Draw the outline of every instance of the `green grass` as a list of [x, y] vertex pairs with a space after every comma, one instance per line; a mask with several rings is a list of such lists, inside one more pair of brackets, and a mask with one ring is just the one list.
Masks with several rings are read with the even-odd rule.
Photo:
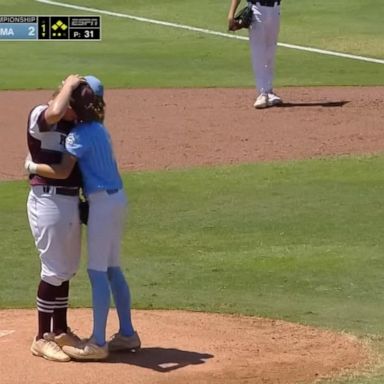
[[[134, 208], [125, 249], [149, 275], [148, 293], [141, 289], [141, 294], [152, 304], [167, 308], [174, 306], [193, 309], [257, 314], [359, 332], [379, 333], [383, 330], [381, 312], [376, 310], [384, 287], [380, 273], [383, 268], [381, 231], [383, 216], [381, 200], [384, 187], [381, 177], [382, 158], [353, 160], [325, 161], [249, 166], [154, 174], [139, 174], [127, 182]], [[142, 182], [147, 178], [147, 182], [138, 188], [135, 178]], [[151, 300], [154, 286], [157, 296]], [[149, 185], [156, 185], [149, 193]]]
[[[70, 72], [83, 74], [92, 73], [102, 78], [107, 87], [254, 87], [254, 81], [250, 64], [250, 56], [247, 42], [182, 30], [115, 17], [102, 15], [102, 30], [103, 38], [101, 42], [1, 42], [3, 75], [0, 89], [43, 88], [53, 89]], [[363, 3], [359, 0], [318, 1], [300, 0], [300, 2], [285, 1], [282, 5], [282, 19], [280, 41], [288, 43], [375, 57], [384, 58], [383, 40], [384, 34], [381, 21], [384, 5], [370, 0]], [[282, 47], [278, 49], [276, 86], [339, 85], [384, 85], [384, 65], [364, 62], [289, 49]], [[142, 0], [134, 1], [90, 1], [70, 0], [70, 4], [76, 4], [219, 31], [226, 32], [226, 19], [229, 3], [220, 1], [190, 0], [186, 2], [170, 0], [156, 4], [150, 4]], [[3, 14], [49, 14], [58, 15], [91, 13], [37, 3], [32, 1], [20, 0], [12, 3], [0, 0]], [[240, 35], [246, 35], [246, 31], [240, 31]]]
[[358, 1], [354, 0], [339, 0], [335, 1], [329, 0], [321, 1], [315, 0], [283, 1], [282, 8], [282, 22], [281, 41], [297, 44], [342, 52], [375, 57], [383, 59], [384, 57], [382, 18], [384, 11], [384, 3], [373, 0]]

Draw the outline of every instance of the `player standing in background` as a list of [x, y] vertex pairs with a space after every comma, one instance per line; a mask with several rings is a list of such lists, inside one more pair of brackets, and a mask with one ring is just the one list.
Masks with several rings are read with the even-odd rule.
[[[78, 270], [81, 251], [80, 247], [81, 235], [78, 206], [79, 198], [79, 189], [81, 185], [81, 176], [77, 166], [65, 180], [50, 179], [34, 174], [29, 175], [30, 190], [27, 203], [27, 208], [29, 223], [41, 261], [41, 280], [38, 286], [37, 295], [38, 331], [31, 347], [32, 354], [54, 361], [67, 361], [71, 359], [59, 348], [65, 345], [76, 345], [81, 340], [73, 334], [67, 324], [67, 316], [69, 285], [69, 281]], [[35, 106], [29, 114], [27, 137], [29, 150], [32, 160], [51, 164], [60, 162], [65, 148], [65, 138], [73, 126], [77, 115], [69, 106], [69, 99], [73, 89], [77, 87], [81, 80], [77, 75], [71, 75], [63, 82], [61, 88], [48, 104]]]
[[[86, 84], [81, 84], [72, 94], [72, 105], [81, 123], [75, 126], [66, 139], [66, 149], [68, 153], [64, 155], [61, 164], [38, 164], [26, 161], [26, 169], [46, 177], [57, 178], [66, 178], [77, 162], [78, 163], [84, 180], [84, 191], [89, 203], [89, 215], [87, 228], [88, 254], [88, 273], [92, 289], [93, 313], [93, 331], [90, 339], [80, 347], [63, 346], [63, 350], [71, 357], [78, 360], [102, 360], [108, 356], [109, 351], [128, 350], [138, 349], [141, 345], [140, 339], [132, 324], [131, 317], [131, 303], [129, 287], [120, 266], [120, 250], [123, 227], [127, 205], [127, 200], [122, 181], [114, 155], [110, 136], [103, 123], [105, 104], [103, 98], [103, 87], [100, 81], [92, 76], [85, 76]], [[110, 303], [110, 291], [111, 289], [118, 315], [120, 328], [110, 341], [106, 344], [106, 327]]]
[[[252, 60], [252, 65], [256, 83], [256, 87], [259, 94], [254, 104], [255, 108], [260, 109], [276, 105], [282, 104], [282, 99], [273, 92], [273, 84], [274, 76], [276, 51], [280, 26], [280, 0], [248, 0], [252, 3], [253, 17], [252, 22], [249, 28], [249, 38]], [[228, 26], [229, 30], [236, 30], [235, 14], [241, 0], [232, 0], [228, 14]]]

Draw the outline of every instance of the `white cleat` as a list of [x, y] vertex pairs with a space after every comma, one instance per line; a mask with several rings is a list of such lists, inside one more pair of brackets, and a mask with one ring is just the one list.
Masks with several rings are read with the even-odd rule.
[[62, 348], [64, 346], [70, 346], [77, 347], [81, 345], [82, 341], [76, 334], [72, 332], [70, 328], [68, 326], [67, 331], [67, 332], [56, 335], [53, 333], [48, 333], [44, 334], [44, 339], [46, 340], [55, 342], [58, 346]]
[[103, 347], [98, 345], [91, 339], [83, 347], [63, 346], [63, 351], [74, 360], [94, 361], [103, 360], [107, 358], [109, 354], [108, 350], [108, 346], [107, 342]]
[[254, 107], [257, 109], [262, 109], [268, 107], [268, 95], [266, 94], [260, 94], [257, 98], [254, 104]]
[[282, 98], [272, 92], [271, 92], [269, 93], [268, 94], [268, 106], [272, 106], [281, 105], [283, 103]]
[[49, 340], [41, 339], [37, 340], [35, 339], [32, 344], [31, 349], [32, 355], [39, 356], [51, 361], [66, 362], [70, 361], [70, 357], [62, 351], [62, 349], [54, 342]]

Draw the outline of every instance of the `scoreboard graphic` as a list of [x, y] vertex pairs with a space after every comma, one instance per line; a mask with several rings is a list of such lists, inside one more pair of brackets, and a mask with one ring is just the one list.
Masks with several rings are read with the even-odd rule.
[[0, 41], [29, 41], [42, 40], [71, 41], [101, 41], [101, 16], [37, 16], [0, 16]]

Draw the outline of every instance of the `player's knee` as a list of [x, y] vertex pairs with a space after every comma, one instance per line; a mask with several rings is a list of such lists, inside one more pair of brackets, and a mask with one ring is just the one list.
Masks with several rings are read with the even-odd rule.
[[46, 275], [42, 274], [41, 277], [41, 279], [49, 284], [56, 286], [60, 286], [66, 281], [70, 280], [74, 275], [75, 274], [68, 274], [70, 273], [63, 275]]

